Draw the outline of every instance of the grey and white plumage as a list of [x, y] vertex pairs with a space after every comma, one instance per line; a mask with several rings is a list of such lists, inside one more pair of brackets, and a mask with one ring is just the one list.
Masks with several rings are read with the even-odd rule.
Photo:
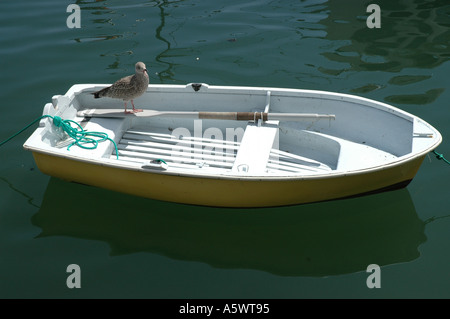
[[133, 100], [144, 94], [148, 87], [149, 83], [149, 79], [146, 67], [143, 62], [137, 62], [135, 66], [135, 74], [124, 77], [120, 79], [114, 83], [110, 86], [102, 89], [96, 92], [92, 93], [95, 98], [107, 97], [119, 99], [123, 99], [125, 106], [125, 113], [131, 113], [127, 111], [127, 101], [131, 101], [133, 112], [139, 112], [143, 110], [135, 109]]

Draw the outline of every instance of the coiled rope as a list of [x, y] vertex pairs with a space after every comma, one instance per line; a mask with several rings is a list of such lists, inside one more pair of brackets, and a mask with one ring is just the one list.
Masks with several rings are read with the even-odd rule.
[[75, 140], [67, 147], [67, 151], [74, 145], [84, 149], [96, 149], [99, 143], [108, 140], [113, 143], [116, 151], [116, 158], [119, 158], [117, 145], [107, 134], [103, 132], [87, 131], [82, 128], [80, 124], [74, 121], [70, 120], [64, 120], [58, 116], [43, 115], [33, 121], [25, 127], [7, 139], [0, 143], [0, 147], [42, 119], [47, 118], [51, 118], [55, 126], [62, 128], [64, 132], [68, 134], [68, 135]]

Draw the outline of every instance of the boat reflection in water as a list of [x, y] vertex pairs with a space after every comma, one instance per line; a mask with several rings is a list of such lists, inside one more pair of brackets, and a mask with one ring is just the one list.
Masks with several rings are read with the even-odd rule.
[[418, 246], [427, 240], [424, 233], [425, 223], [419, 219], [407, 189], [351, 199], [279, 208], [249, 209], [232, 209], [201, 207], [169, 203], [141, 198], [51, 178], [40, 209], [32, 218], [33, 224], [41, 228], [42, 232], [36, 237], [67, 236], [84, 239], [106, 241], [110, 246], [112, 256], [144, 252], [155, 253], [179, 260], [198, 261], [218, 268], [247, 269], [256, 269], [283, 276], [326, 276], [365, 271], [368, 265], [374, 263], [380, 266], [411, 261], [419, 257]]

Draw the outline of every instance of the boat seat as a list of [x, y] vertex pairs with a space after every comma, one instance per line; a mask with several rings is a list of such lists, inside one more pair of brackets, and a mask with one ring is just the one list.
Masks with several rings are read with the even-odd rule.
[[245, 172], [251, 175], [256, 174], [265, 173], [272, 147], [278, 147], [278, 121], [271, 121], [269, 122], [265, 122], [260, 125], [256, 123], [250, 123], [246, 126], [237, 155], [232, 168], [232, 172], [238, 172], [241, 174]]

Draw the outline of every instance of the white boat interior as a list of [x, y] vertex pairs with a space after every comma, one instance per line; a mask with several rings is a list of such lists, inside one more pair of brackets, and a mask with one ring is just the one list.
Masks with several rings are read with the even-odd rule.
[[74, 85], [65, 96], [54, 96], [53, 102], [46, 105], [44, 113], [79, 122], [85, 130], [106, 132], [117, 144], [118, 154], [113, 144], [108, 141], [99, 143], [96, 149], [88, 150], [73, 146], [67, 152], [71, 139], [52, 125], [49, 119], [42, 120], [39, 132], [32, 144], [43, 149], [56, 147], [63, 155], [101, 160], [110, 165], [121, 165], [145, 170], [154, 169], [180, 174], [185, 173], [194, 174], [240, 176], [294, 176], [327, 175], [368, 169], [392, 164], [412, 155], [429, 151], [430, 145], [439, 143], [441, 138], [439, 132], [417, 117], [386, 104], [363, 98], [342, 94], [317, 91], [265, 88], [226, 87], [190, 84], [186, 85], [150, 85], [146, 93], [134, 101], [137, 108], [147, 110], [244, 112], [333, 114], [335, 118], [300, 119], [295, 121], [273, 120], [244, 121], [209, 119], [188, 119], [177, 116], [145, 116], [138, 113], [113, 117], [99, 117], [83, 118], [78, 111], [97, 109], [112, 109], [123, 110], [123, 101], [108, 98], [94, 99], [90, 93], [107, 85], [86, 85]]

